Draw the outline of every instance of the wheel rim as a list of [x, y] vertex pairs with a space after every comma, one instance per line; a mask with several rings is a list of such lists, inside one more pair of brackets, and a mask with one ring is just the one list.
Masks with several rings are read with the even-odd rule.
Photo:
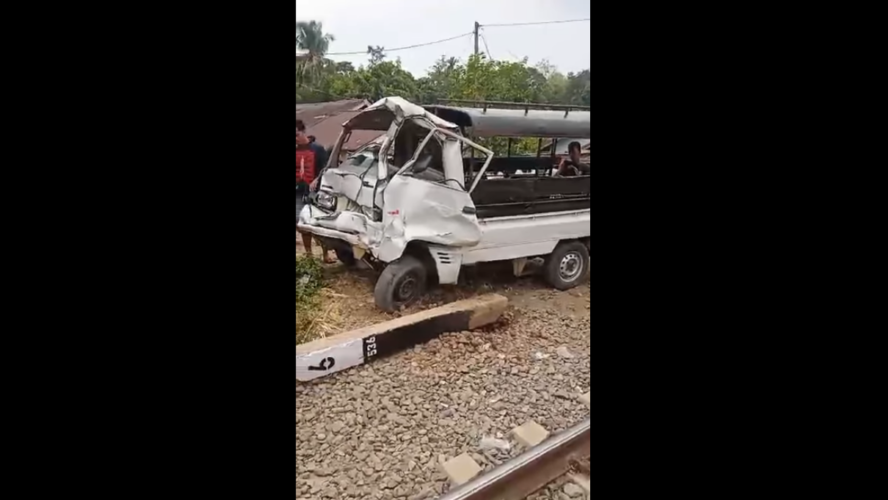
[[563, 257], [559, 266], [559, 275], [562, 280], [566, 282], [570, 282], [574, 281], [580, 277], [583, 271], [584, 266], [582, 257], [580, 256], [578, 252], [570, 252]]
[[409, 275], [402, 280], [397, 288], [396, 297], [399, 302], [406, 302], [413, 299], [417, 292], [418, 284], [416, 277]]

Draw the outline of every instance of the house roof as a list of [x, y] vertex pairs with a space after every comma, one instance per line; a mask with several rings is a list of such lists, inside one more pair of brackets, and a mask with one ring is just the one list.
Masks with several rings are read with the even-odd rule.
[[[317, 143], [326, 148], [333, 147], [342, 129], [343, 123], [351, 119], [370, 104], [366, 99], [348, 99], [336, 101], [313, 103], [296, 103], [296, 118], [302, 119], [306, 126], [307, 134], [315, 136]], [[351, 151], [379, 137], [383, 132], [359, 130], [355, 130], [349, 139], [343, 146], [343, 150]]]
[[[314, 135], [318, 144], [326, 148], [334, 146], [344, 123], [360, 113], [358, 111], [348, 111], [338, 113], [316, 122], [312, 125], [306, 124], [307, 134]], [[360, 130], [353, 130], [350, 137], [343, 145], [342, 149], [345, 151], [353, 151], [361, 146], [378, 138], [383, 135], [386, 131]]]
[[302, 119], [308, 129], [309, 128], [331, 116], [348, 111], [356, 111], [369, 105], [369, 101], [362, 99], [347, 99], [347, 100], [313, 103], [297, 103], [295, 109], [296, 118]]

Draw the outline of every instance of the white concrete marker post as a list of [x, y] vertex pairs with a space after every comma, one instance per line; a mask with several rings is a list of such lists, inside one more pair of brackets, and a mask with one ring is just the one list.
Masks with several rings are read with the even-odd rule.
[[363, 364], [377, 357], [390, 355], [435, 338], [446, 332], [469, 330], [492, 323], [500, 317], [508, 302], [504, 296], [491, 294], [456, 302], [367, 327], [320, 339], [296, 346], [296, 380], [308, 381]]

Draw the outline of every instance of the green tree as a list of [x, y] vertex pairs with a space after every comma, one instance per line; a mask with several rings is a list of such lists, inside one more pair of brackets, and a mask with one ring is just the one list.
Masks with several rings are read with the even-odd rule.
[[380, 46], [367, 46], [367, 53], [370, 57], [370, 65], [376, 64], [381, 62], [385, 59], [386, 55], [384, 52], [384, 47]]
[[346, 74], [350, 73], [356, 71], [351, 62], [338, 62], [334, 63], [335, 73]]
[[[374, 101], [387, 96], [400, 96], [412, 101], [416, 101], [417, 91], [416, 82], [411, 74], [402, 68], [400, 59], [395, 61], [383, 61], [360, 68], [350, 75], [345, 86], [345, 94], [349, 97], [359, 97]], [[335, 88], [335, 92], [342, 92], [343, 89]]]
[[430, 70], [423, 89], [431, 96], [438, 98], [477, 100], [491, 100], [521, 102], [537, 102], [545, 85], [545, 79], [540, 72], [527, 66], [526, 60], [519, 62], [491, 61], [482, 54], [471, 56], [464, 65], [452, 58], [448, 59], [440, 58]]
[[[387, 61], [384, 46], [368, 46], [369, 64], [356, 68], [349, 62], [334, 62], [323, 57], [335, 37], [324, 33], [321, 23], [310, 21], [297, 24], [297, 47], [308, 51], [309, 55], [297, 75], [297, 99], [303, 102], [333, 100], [345, 98], [365, 98], [371, 100], [396, 95], [421, 104], [430, 104], [442, 99], [453, 99], [586, 105], [591, 105], [591, 73], [589, 69], [574, 73], [562, 74], [546, 59], [533, 66], [529, 65], [526, 58], [518, 62], [492, 61], [484, 55], [473, 55], [465, 62], [453, 57], [440, 57], [429, 69], [426, 76], [416, 79], [401, 66], [400, 60]], [[520, 143], [513, 141], [512, 153], [536, 152], [536, 141], [530, 139]], [[502, 144], [496, 142], [497, 152], [503, 152]]]
[[573, 104], [591, 106], [591, 75], [589, 70], [584, 70], [577, 74], [569, 73], [567, 87], [565, 93], [565, 99], [567, 104]]
[[561, 73], [556, 71], [547, 78], [543, 94], [543, 102], [554, 104], [571, 104], [566, 97], [568, 85], [568, 80], [566, 76]]
[[296, 22], [296, 48], [307, 51], [309, 55], [304, 59], [296, 62], [296, 68], [297, 82], [302, 81], [310, 80], [317, 77], [320, 70], [324, 63], [324, 56], [328, 50], [330, 43], [336, 39], [333, 35], [323, 33], [323, 24], [315, 21], [310, 21], [306, 22]]
[[350, 63], [339, 63], [326, 59], [322, 59], [315, 64], [313, 71], [304, 73], [301, 79], [297, 74], [296, 95], [297, 102], [319, 102], [335, 100], [341, 96], [334, 91], [334, 82], [340, 78], [345, 78], [355, 71]]
[[429, 104], [434, 104], [438, 99], [449, 98], [454, 98], [457, 93], [456, 83], [460, 80], [461, 73], [465, 71], [465, 68], [456, 57], [446, 58], [442, 56], [430, 69], [427, 76], [417, 80], [417, 90], [420, 103]]
[[[431, 98], [444, 98], [477, 101], [500, 101], [538, 103], [542, 101], [546, 86], [546, 79], [543, 73], [536, 69], [528, 66], [526, 59], [519, 62], [493, 61], [488, 59], [483, 55], [474, 55], [463, 65], [454, 60], [440, 59], [430, 70], [428, 80], [422, 82], [419, 90], [428, 103]], [[538, 146], [538, 140], [531, 138], [512, 140], [511, 151], [512, 155], [535, 154]], [[509, 150], [509, 139], [498, 138], [479, 140], [483, 144], [498, 154], [506, 154]]]

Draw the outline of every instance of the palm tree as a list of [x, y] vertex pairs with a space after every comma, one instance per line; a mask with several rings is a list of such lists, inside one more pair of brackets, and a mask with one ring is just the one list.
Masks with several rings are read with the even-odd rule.
[[296, 48], [297, 54], [302, 53], [297, 60], [297, 76], [303, 77], [316, 75], [323, 61], [324, 55], [328, 50], [330, 42], [336, 41], [333, 35], [323, 33], [323, 24], [315, 21], [309, 21], [307, 22], [296, 22]]

